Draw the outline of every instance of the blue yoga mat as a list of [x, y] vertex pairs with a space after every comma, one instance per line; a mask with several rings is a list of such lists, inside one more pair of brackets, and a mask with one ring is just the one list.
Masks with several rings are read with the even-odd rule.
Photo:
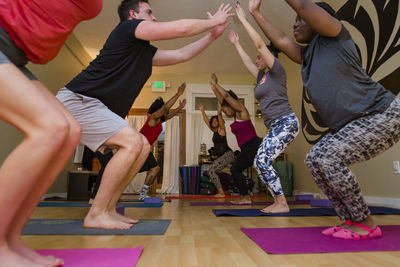
[[[91, 204], [90, 204], [83, 202], [40, 202], [37, 207], [91, 207]], [[163, 206], [163, 203], [129, 203], [123, 202], [125, 203], [118, 203], [117, 206], [122, 207], [126, 207], [145, 208], [157, 208]]]
[[84, 228], [83, 225], [83, 219], [32, 219], [28, 221], [22, 235], [163, 235], [167, 229], [171, 221], [172, 220], [141, 220], [131, 228], [122, 230], [114, 229], [106, 229]]
[[[267, 216], [274, 216], [278, 217], [295, 216], [335, 216], [337, 215], [333, 208], [310, 208], [308, 209], [291, 209], [289, 213], [278, 213], [270, 214], [261, 212], [259, 209], [212, 209], [213, 213], [217, 216], [235, 216], [244, 217]], [[400, 209], [389, 208], [385, 207], [369, 206], [372, 215], [400, 215]]]

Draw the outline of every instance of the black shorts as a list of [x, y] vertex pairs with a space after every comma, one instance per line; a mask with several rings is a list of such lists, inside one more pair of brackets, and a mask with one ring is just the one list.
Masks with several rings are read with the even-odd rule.
[[0, 25], [0, 64], [11, 63], [18, 67], [20, 71], [24, 73], [27, 78], [31, 80], [38, 80], [25, 66], [28, 62], [25, 54], [11, 39], [6, 31]]
[[150, 152], [147, 159], [146, 160], [142, 167], [139, 171], [139, 173], [142, 172], [148, 171], [153, 168], [157, 166], [158, 166], [158, 164], [152, 152]]

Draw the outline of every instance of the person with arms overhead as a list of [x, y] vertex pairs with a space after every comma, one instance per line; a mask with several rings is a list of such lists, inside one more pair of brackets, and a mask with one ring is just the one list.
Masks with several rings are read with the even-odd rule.
[[252, 40], [258, 52], [255, 64], [250, 58], [240, 45], [238, 33], [231, 31], [229, 35], [230, 40], [236, 49], [243, 62], [249, 71], [257, 80], [257, 86], [255, 89], [255, 96], [260, 104], [265, 126], [270, 129], [260, 146], [254, 161], [254, 165], [256, 168], [259, 176], [266, 186], [274, 199], [273, 204], [261, 210], [262, 212], [271, 213], [280, 213], [289, 212], [289, 208], [282, 188], [278, 174], [272, 166], [273, 161], [277, 158], [294, 139], [297, 135], [299, 131], [299, 124], [298, 119], [291, 107], [288, 100], [286, 84], [286, 73], [280, 61], [273, 55], [264, 42], [261, 37], [249, 23], [246, 18], [245, 12], [238, 1], [236, 7], [237, 17], [241, 22]]
[[354, 42], [349, 32], [336, 17], [334, 9], [324, 2], [316, 2], [305, 0], [284, 0], [297, 14], [293, 28], [293, 34], [298, 44], [272, 24], [260, 12], [261, 0], [249, 0], [249, 10], [263, 31], [275, 46], [295, 62], [301, 64], [301, 72], [304, 85], [317, 112], [324, 123], [329, 127], [329, 131], [311, 148], [306, 157], [306, 163], [315, 182], [331, 202], [340, 219], [345, 221], [341, 224], [324, 230], [323, 234], [344, 239], [369, 239], [379, 237], [383, 234], [370, 215], [370, 211], [361, 191], [360, 186], [354, 174], [348, 167], [353, 164], [366, 161], [385, 151], [400, 140], [400, 99], [371, 78], [362, 67], [361, 60]]
[[213, 133], [212, 139], [214, 146], [214, 150], [218, 158], [214, 160], [211, 166], [207, 171], [209, 177], [215, 186], [217, 190], [216, 197], [221, 197], [226, 196], [217, 173], [221, 171], [225, 168], [235, 160], [235, 155], [231, 148], [227, 145], [225, 122], [222, 116], [222, 106], [218, 101], [218, 105], [217, 116], [212, 116], [209, 120], [204, 110], [204, 106], [200, 104], [199, 109], [202, 113], [203, 120], [209, 128]]

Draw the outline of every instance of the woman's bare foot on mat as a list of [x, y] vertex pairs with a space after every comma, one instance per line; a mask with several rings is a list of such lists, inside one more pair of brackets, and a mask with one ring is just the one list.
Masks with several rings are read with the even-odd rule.
[[286, 204], [275, 203], [259, 211], [266, 213], [288, 213], [290, 210], [289, 206]]
[[268, 213], [288, 213], [290, 210], [285, 197], [283, 193], [282, 195], [281, 195], [274, 197], [274, 203], [271, 205], [261, 210], [261, 212]]
[[217, 192], [214, 196], [213, 194], [213, 197], [225, 197], [225, 193], [223, 189], [221, 188], [217, 188]]
[[240, 198], [235, 200], [229, 201], [233, 204], [252, 204], [252, 201], [249, 195], [245, 195], [247, 196], [240, 196]]

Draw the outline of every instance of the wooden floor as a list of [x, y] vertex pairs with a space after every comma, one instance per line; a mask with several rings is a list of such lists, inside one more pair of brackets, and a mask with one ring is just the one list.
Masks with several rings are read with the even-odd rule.
[[[210, 211], [214, 208], [230, 208], [228, 207], [193, 207], [189, 205], [190, 201], [202, 201], [200, 200], [174, 200], [164, 203], [163, 208], [125, 208], [126, 215], [133, 218], [146, 219], [173, 219], [164, 236], [23, 236], [23, 241], [35, 249], [101, 248], [128, 248], [143, 245], [144, 249], [137, 265], [138, 267], [159, 266], [165, 267], [172, 266], [238, 266], [242, 267], [261, 266], [355, 266], [400, 266], [400, 252], [343, 253], [307, 254], [285, 255], [271, 255], [266, 253], [244, 234], [240, 231], [240, 227], [251, 227], [255, 228], [268, 227], [301, 227], [334, 225], [338, 223], [338, 219], [332, 216], [316, 217], [238, 217], [217, 217]], [[32, 218], [63, 219], [75, 219], [84, 217], [88, 208], [37, 208]], [[400, 224], [400, 215], [373, 216], [378, 224]], [[307, 205], [296, 205], [296, 208], [310, 207]], [[262, 198], [256, 201], [264, 201]]]

